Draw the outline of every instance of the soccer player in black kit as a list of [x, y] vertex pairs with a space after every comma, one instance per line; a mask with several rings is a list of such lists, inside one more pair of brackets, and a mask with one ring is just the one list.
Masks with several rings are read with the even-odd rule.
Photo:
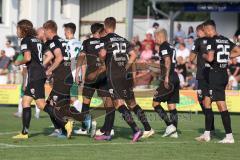
[[[163, 136], [161, 137], [164, 137], [169, 136], [174, 138], [178, 138], [177, 130], [178, 120], [178, 116], [176, 108], [176, 103], [179, 103], [179, 79], [177, 73], [175, 72], [176, 60], [176, 52], [173, 46], [167, 42], [167, 31], [164, 29], [159, 29], [155, 31], [155, 39], [156, 43], [160, 45], [159, 47], [160, 49], [159, 54], [161, 67], [160, 65], [161, 77], [161, 78], [159, 86], [156, 90], [156, 92], [153, 98], [153, 105], [154, 109], [162, 119], [163, 119], [167, 126], [166, 130]], [[162, 106], [161, 107], [161, 102], [167, 102], [168, 109], [170, 113], [170, 119], [168, 116], [166, 112]]]
[[[48, 113], [50, 117], [54, 117], [56, 118], [53, 111], [53, 107], [45, 102], [45, 91], [44, 86], [46, 78], [45, 71], [45, 70], [42, 64], [42, 60], [43, 56], [42, 51], [42, 45], [40, 40], [36, 38], [36, 32], [33, 27], [33, 24], [28, 20], [23, 20], [19, 21], [17, 25], [17, 33], [18, 37], [22, 39], [21, 42], [21, 51], [24, 55], [24, 59], [20, 61], [15, 61], [15, 65], [19, 65], [26, 64], [28, 73], [27, 85], [25, 90], [24, 93], [22, 104], [23, 108], [22, 121], [23, 128], [21, 133], [13, 137], [15, 139], [27, 139], [30, 125], [31, 117], [31, 103], [34, 99], [38, 107]], [[58, 121], [59, 125], [64, 125], [59, 122]], [[65, 126], [60, 126], [63, 127]]]
[[[132, 141], [134, 142], [138, 141], [141, 137], [143, 133], [137, 126], [133, 119], [131, 113], [125, 104], [126, 101], [128, 107], [132, 109], [139, 119], [143, 125], [147, 134], [146, 138], [154, 134], [154, 130], [152, 130], [143, 111], [140, 106], [136, 103], [133, 90], [133, 82], [131, 72], [132, 65], [136, 59], [137, 56], [135, 52], [128, 41], [115, 33], [116, 25], [116, 19], [113, 17], [109, 17], [104, 20], [106, 36], [101, 38], [102, 47], [99, 53], [101, 60], [105, 62], [106, 68], [107, 79], [109, 91], [113, 100], [115, 108], [122, 114], [123, 118], [131, 128], [133, 131], [133, 136]], [[107, 134], [100, 136], [95, 137], [96, 140], [106, 140], [111, 138], [109, 130], [112, 128], [108, 128]]]
[[[83, 121], [83, 114], [80, 114], [74, 107], [70, 107], [70, 89], [72, 85], [73, 81], [73, 79], [71, 69], [70, 53], [68, 50], [66, 41], [57, 35], [57, 25], [54, 21], [50, 20], [46, 22], [45, 22], [43, 26], [45, 35], [48, 40], [49, 47], [48, 45], [49, 49], [53, 55], [53, 59], [52, 60], [53, 62], [49, 68], [47, 69], [46, 74], [48, 76], [52, 76], [53, 78], [53, 87], [47, 101], [52, 105], [54, 106], [56, 116], [62, 121], [68, 120], [64, 128], [66, 129], [67, 133], [67, 137], [70, 138], [72, 133], [73, 123], [72, 118], [75, 120], [79, 121]], [[64, 137], [65, 133], [63, 133]], [[86, 122], [88, 121], [87, 119]]]
[[[105, 108], [106, 110], [105, 121], [104, 125], [101, 130], [104, 135], [105, 131], [106, 126], [107, 127], [112, 129], [114, 121], [115, 113], [115, 109], [112, 103], [108, 89], [107, 83], [106, 72], [105, 71], [100, 73], [93, 79], [89, 79], [89, 75], [92, 73], [96, 72], [102, 65], [99, 58], [99, 54], [98, 54], [101, 46], [100, 39], [101, 36], [104, 32], [104, 25], [99, 23], [95, 23], [91, 25], [91, 30], [93, 37], [90, 38], [83, 41], [81, 50], [78, 58], [76, 73], [76, 82], [80, 85], [83, 81], [84, 83], [83, 92], [82, 90], [83, 99], [82, 108], [82, 112], [86, 112], [88, 113], [90, 109], [90, 103], [95, 91], [97, 91], [98, 96], [102, 98], [104, 103]], [[79, 77], [80, 70], [82, 65], [87, 65], [86, 71], [85, 75], [82, 71], [82, 78]], [[81, 129], [74, 131], [77, 134], [85, 133], [83, 132], [87, 128], [83, 125]], [[92, 136], [96, 133], [91, 133], [91, 137]], [[83, 63], [86, 62], [86, 64]]]
[[203, 23], [206, 36], [210, 38], [207, 44], [207, 50], [205, 54], [203, 54], [204, 59], [210, 64], [209, 79], [209, 92], [211, 100], [204, 98], [205, 110], [205, 132], [199, 137], [195, 139], [198, 141], [202, 141], [209, 142], [211, 139], [210, 133], [212, 125], [213, 117], [213, 113], [211, 107], [211, 102], [216, 102], [219, 111], [221, 115], [222, 120], [226, 135], [219, 143], [234, 143], [234, 140], [231, 127], [231, 120], [230, 115], [228, 111], [225, 99], [225, 89], [228, 82], [228, 76], [227, 72], [228, 62], [229, 58], [233, 58], [240, 55], [240, 48], [233, 43], [227, 38], [217, 33], [216, 28], [215, 22], [213, 20], [209, 20]]
[[[205, 36], [204, 28], [203, 24], [199, 24], [196, 29], [198, 38], [195, 41], [191, 51], [190, 57], [189, 57], [191, 62], [193, 62], [197, 57], [197, 71], [196, 78], [198, 81], [198, 88], [197, 92], [198, 98], [199, 103], [202, 109], [203, 114], [205, 114], [204, 98], [206, 98], [210, 99], [209, 90], [209, 78], [210, 64], [204, 60], [206, 59], [203, 58], [203, 54], [206, 53], [207, 48], [207, 44], [209, 40], [209, 38]], [[214, 123], [214, 117], [212, 123], [211, 131], [213, 131], [215, 130]]]

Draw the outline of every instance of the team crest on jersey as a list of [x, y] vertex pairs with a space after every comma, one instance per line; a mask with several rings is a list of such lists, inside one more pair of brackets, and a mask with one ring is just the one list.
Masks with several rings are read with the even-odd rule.
[[192, 48], [192, 50], [195, 50], [195, 45], [193, 45]]
[[213, 90], [209, 90], [209, 93], [212, 97], [213, 91]]
[[109, 89], [109, 93], [112, 94], [113, 94], [113, 89]]
[[31, 89], [30, 90], [31, 94], [35, 94], [35, 89], [33, 88]]
[[197, 90], [197, 92], [200, 98], [201, 96], [202, 98], [202, 90]]
[[53, 96], [53, 101], [57, 101], [58, 97], [59, 96], [54, 95], [56, 96]]
[[27, 49], [27, 44], [23, 44], [22, 46], [21, 44], [21, 50], [23, 50]]
[[207, 40], [203, 40], [203, 44], [207, 44]]
[[127, 97], [127, 90], [123, 90], [122, 92], [123, 92], [124, 97]]

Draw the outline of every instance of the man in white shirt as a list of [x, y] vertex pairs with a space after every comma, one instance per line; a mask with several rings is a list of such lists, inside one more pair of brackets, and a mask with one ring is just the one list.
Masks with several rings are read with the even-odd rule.
[[187, 48], [186, 47], [184, 43], [180, 43], [177, 50], [176, 51], [176, 57], [181, 57], [179, 56], [183, 57], [184, 60], [188, 59], [186, 58], [189, 57], [190, 53], [190, 50]]
[[[76, 25], [73, 23], [67, 23], [63, 25], [64, 29], [65, 36], [67, 41], [68, 41], [67, 48], [69, 50], [71, 58], [71, 67], [73, 78], [75, 82], [76, 63], [76, 59], [78, 54], [80, 50], [82, 45], [80, 41], [75, 38], [74, 36], [76, 29]], [[80, 113], [82, 109], [82, 105], [78, 99], [78, 85], [74, 82], [74, 83], [71, 88], [71, 100], [73, 103], [73, 105]]]
[[12, 61], [13, 56], [15, 55], [15, 51], [14, 48], [11, 47], [11, 41], [9, 40], [7, 40], [5, 44], [6, 46], [4, 49], [7, 57], [9, 57]]

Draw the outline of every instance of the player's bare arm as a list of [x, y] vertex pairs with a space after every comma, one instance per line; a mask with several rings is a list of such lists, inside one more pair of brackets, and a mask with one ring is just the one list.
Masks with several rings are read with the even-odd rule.
[[54, 70], [59, 66], [63, 59], [63, 58], [60, 48], [56, 48], [54, 51], [55, 59], [53, 63], [46, 72], [46, 75], [51, 75]]
[[132, 65], [135, 61], [137, 57], [137, 55], [135, 51], [133, 50], [129, 52], [130, 57], [129, 58], [128, 62], [125, 67], [126, 70], [128, 70]]
[[164, 84], [165, 88], [169, 88], [169, 77], [171, 65], [171, 60], [170, 56], [166, 56], [164, 57], [165, 63], [165, 67], [166, 71], [165, 75]]
[[76, 83], [79, 84], [82, 82], [83, 78], [82, 79], [81, 81], [79, 75], [81, 70], [82, 74], [83, 75], [84, 75], [83, 71], [82, 68], [83, 70], [83, 65], [86, 55], [85, 53], [81, 52], [77, 59], [76, 69], [75, 80]]
[[44, 55], [45, 55], [43, 63], [43, 66], [46, 67], [54, 58], [54, 56], [51, 51], [47, 51]]
[[14, 64], [17, 66], [24, 64], [25, 64], [30, 61], [31, 61], [31, 52], [30, 51], [26, 51], [24, 52], [24, 56], [23, 60], [19, 61], [15, 61]]
[[214, 60], [214, 51], [210, 51], [208, 52], [206, 53], [208, 54], [203, 54], [203, 57], [206, 61], [211, 62]]
[[230, 56], [230, 58], [234, 58], [240, 56], [240, 47], [239, 46], [235, 46], [231, 51]]
[[191, 52], [189, 58], [190, 62], [194, 62], [195, 58], [196, 60], [197, 55], [195, 53]]

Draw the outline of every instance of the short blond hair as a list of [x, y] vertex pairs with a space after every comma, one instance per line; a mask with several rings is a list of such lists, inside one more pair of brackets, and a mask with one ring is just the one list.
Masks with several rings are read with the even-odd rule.
[[164, 28], [159, 28], [157, 29], [156, 29], [154, 33], [155, 35], [162, 34], [164, 35], [167, 40], [168, 38], [168, 34], [166, 29]]

